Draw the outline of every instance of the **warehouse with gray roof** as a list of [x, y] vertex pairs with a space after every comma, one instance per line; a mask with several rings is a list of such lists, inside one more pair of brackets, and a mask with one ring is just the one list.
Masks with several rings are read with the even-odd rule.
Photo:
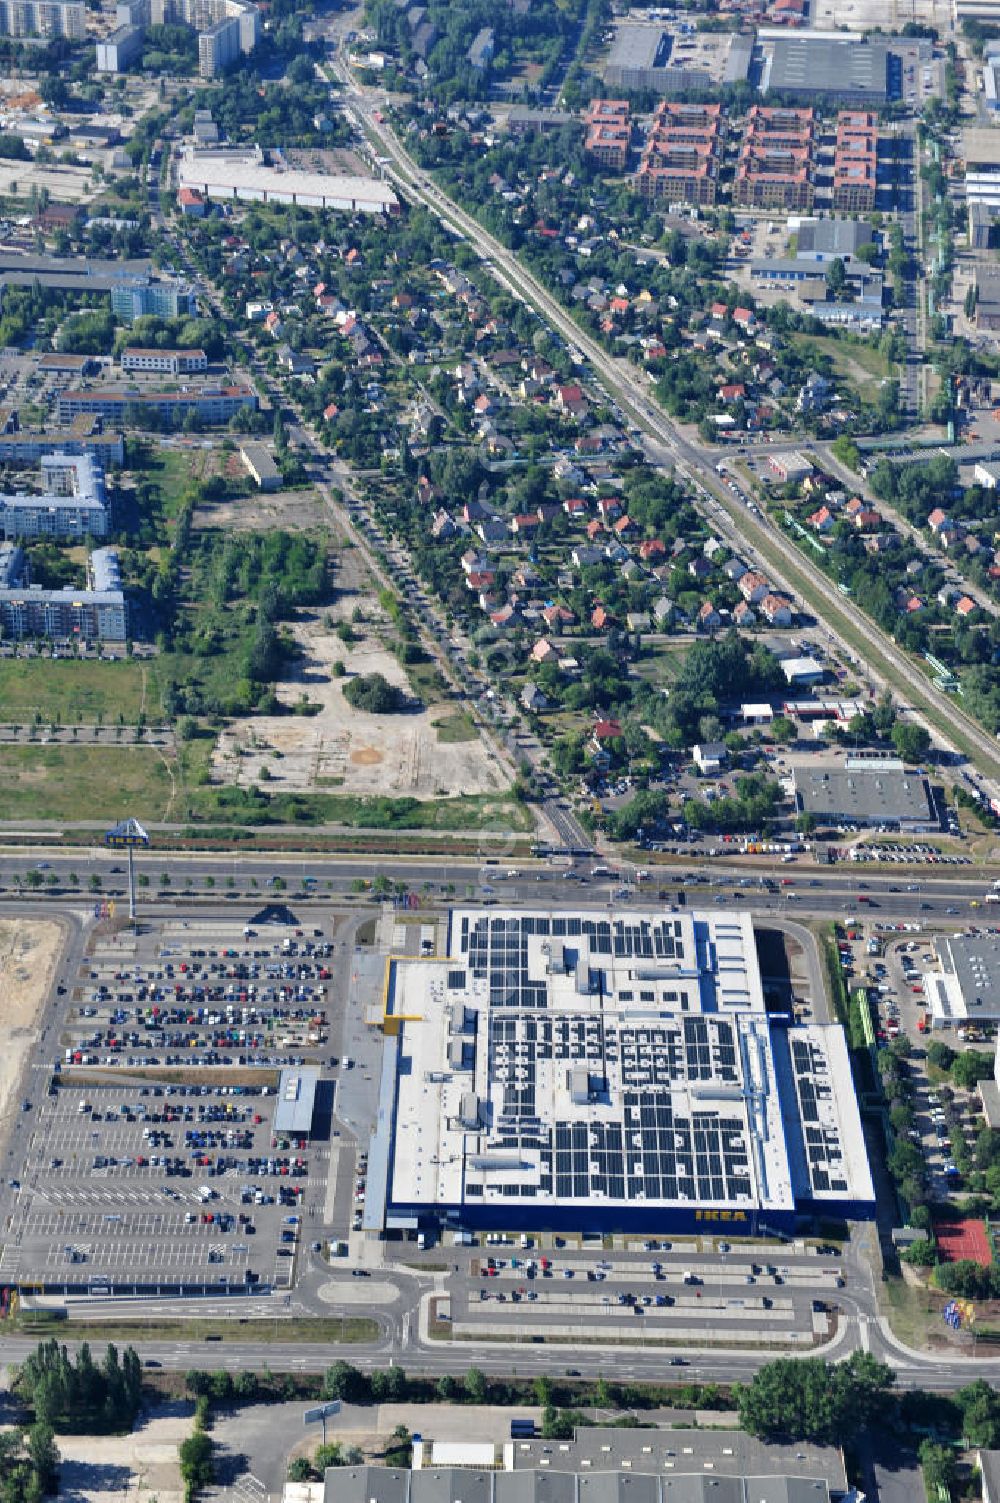
[[889, 762], [879, 766], [836, 768], [797, 767], [793, 772], [796, 812], [811, 815], [820, 825], [863, 828], [881, 827], [919, 833], [940, 829], [940, 824], [927, 779], [920, 773], [906, 770], [901, 763]]

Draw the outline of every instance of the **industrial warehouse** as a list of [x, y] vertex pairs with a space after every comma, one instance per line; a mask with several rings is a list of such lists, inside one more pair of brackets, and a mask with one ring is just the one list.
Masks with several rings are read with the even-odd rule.
[[825, 1214], [863, 1219], [873, 1213], [874, 1196], [843, 1032], [839, 1026], [791, 1026], [788, 1016], [767, 1013], [751, 915], [632, 911], [612, 917], [568, 911], [526, 912], [488, 908], [452, 911], [446, 957], [389, 960], [383, 1026], [386, 1037], [377, 1130], [370, 1157], [365, 1223], [368, 1231], [421, 1228], [669, 1232], [728, 1225], [755, 1235], [792, 1230], [803, 1218]]
[[397, 195], [386, 184], [373, 178], [297, 170], [289, 166], [280, 152], [272, 152], [269, 163], [260, 147], [254, 145], [226, 146], [200, 149], [188, 146], [178, 159], [178, 188], [193, 190], [205, 198], [279, 204], [377, 214], [394, 212], [398, 207]]

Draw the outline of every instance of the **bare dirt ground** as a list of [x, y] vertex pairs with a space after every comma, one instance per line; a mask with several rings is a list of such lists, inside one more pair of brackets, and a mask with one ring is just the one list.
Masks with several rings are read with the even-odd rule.
[[178, 1446], [192, 1431], [191, 1405], [167, 1406], [143, 1420], [132, 1434], [121, 1436], [59, 1435], [56, 1440], [62, 1459], [59, 1494], [61, 1503], [117, 1503], [126, 1499], [131, 1503], [182, 1503], [183, 1491], [178, 1464]]
[[[434, 725], [455, 712], [455, 704], [444, 700], [398, 715], [373, 715], [353, 709], [344, 698], [343, 687], [350, 677], [377, 672], [409, 694], [407, 675], [379, 634], [389, 629], [356, 552], [346, 549], [339, 557], [338, 598], [331, 607], [301, 612], [291, 631], [302, 649], [289, 679], [275, 686], [278, 701], [292, 707], [304, 698], [322, 708], [316, 715], [256, 716], [223, 732], [213, 754], [213, 780], [246, 787], [260, 780], [262, 768], [268, 768], [267, 785], [284, 791], [416, 797], [422, 799], [504, 791], [508, 785], [507, 773], [480, 739], [443, 744]], [[335, 635], [336, 623], [349, 620], [359, 605], [366, 620], [353, 628], [360, 639], [347, 645]], [[335, 677], [332, 668], [339, 659], [347, 669], [344, 677]]]
[[320, 496], [313, 490], [284, 490], [273, 492], [255, 492], [249, 496], [236, 499], [202, 503], [195, 511], [193, 521], [194, 527], [213, 527], [229, 532], [251, 531], [278, 527], [290, 530], [308, 530], [329, 526], [329, 513]]
[[36, 1039], [38, 1018], [49, 989], [53, 970], [62, 942], [62, 931], [56, 923], [24, 920], [0, 921], [0, 1120], [6, 1120], [13, 1107], [13, 1099], [23, 1067]]

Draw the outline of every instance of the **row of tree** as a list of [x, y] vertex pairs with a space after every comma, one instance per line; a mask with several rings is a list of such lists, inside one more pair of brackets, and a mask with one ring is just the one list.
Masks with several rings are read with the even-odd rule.
[[121, 1355], [113, 1344], [108, 1344], [103, 1361], [98, 1365], [94, 1360], [88, 1343], [82, 1343], [74, 1360], [67, 1347], [52, 1339], [40, 1344], [19, 1369], [14, 1386], [19, 1397], [34, 1411], [35, 1421], [57, 1432], [78, 1433], [109, 1433], [131, 1430], [140, 1406], [142, 1382], [140, 1359], [132, 1347], [127, 1347]]

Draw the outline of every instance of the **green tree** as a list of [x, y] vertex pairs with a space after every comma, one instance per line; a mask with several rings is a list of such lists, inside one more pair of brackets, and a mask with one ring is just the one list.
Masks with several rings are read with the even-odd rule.
[[893, 743], [900, 757], [906, 762], [917, 763], [925, 758], [930, 747], [930, 735], [922, 725], [897, 720], [892, 729], [891, 735]]
[[389, 683], [381, 672], [352, 678], [344, 687], [344, 697], [353, 708], [376, 714], [386, 714], [397, 713], [406, 706], [406, 696], [402, 690]]
[[48, 1495], [58, 1493], [60, 1456], [51, 1427], [43, 1423], [36, 1423], [27, 1431], [27, 1449], [41, 1493]]
[[344, 1361], [338, 1361], [328, 1368], [323, 1378], [322, 1395], [323, 1399], [338, 1399], [346, 1403], [357, 1403], [366, 1402], [370, 1397], [370, 1383], [365, 1374], [351, 1364]]
[[923, 1475], [925, 1488], [928, 1498], [933, 1498], [941, 1495], [950, 1496], [952, 1486], [956, 1478], [956, 1464], [954, 1452], [948, 1447], [926, 1438], [921, 1442], [918, 1453]]
[[910, 1266], [923, 1267], [929, 1267], [936, 1263], [938, 1254], [934, 1242], [928, 1238], [920, 1238], [912, 1243], [901, 1255], [903, 1260]]
[[481, 1370], [475, 1367], [470, 1367], [463, 1378], [463, 1391], [466, 1402], [475, 1405], [484, 1405], [487, 1401], [487, 1385], [485, 1376]]
[[818, 1443], [849, 1443], [878, 1420], [884, 1410], [886, 1394], [894, 1379], [891, 1370], [866, 1353], [854, 1352], [845, 1364], [831, 1365], [819, 1358], [781, 1358], [764, 1365], [739, 1393], [739, 1409], [742, 1428], [762, 1439], [809, 1440]]
[[982, 1379], [978, 1379], [958, 1391], [954, 1396], [962, 1414], [962, 1425], [965, 1444], [971, 1448], [996, 1449], [1000, 1442], [1000, 1396], [995, 1388]]
[[203, 1430], [197, 1429], [180, 1444], [179, 1451], [179, 1459], [181, 1476], [188, 1498], [194, 1498], [199, 1491], [211, 1485], [215, 1478], [213, 1447], [211, 1437]]
[[988, 1080], [993, 1074], [993, 1062], [987, 1054], [973, 1050], [966, 1050], [955, 1058], [951, 1068], [951, 1078], [956, 1085], [971, 1092], [980, 1081]]

